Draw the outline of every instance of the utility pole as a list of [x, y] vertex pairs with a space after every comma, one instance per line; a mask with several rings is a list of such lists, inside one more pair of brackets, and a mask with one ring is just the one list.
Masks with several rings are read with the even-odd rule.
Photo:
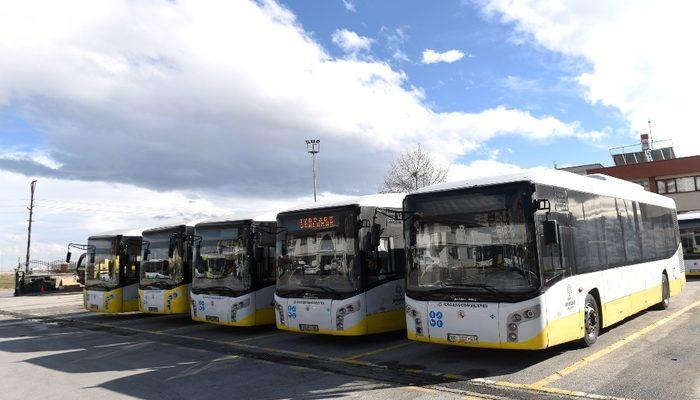
[[31, 194], [30, 199], [30, 204], [28, 208], [29, 212], [28, 228], [27, 249], [26, 254], [25, 269], [25, 273], [29, 273], [30, 250], [31, 246], [31, 235], [32, 229], [34, 201], [34, 197], [35, 189], [37, 181], [33, 180], [30, 185]]
[[312, 155], [312, 166], [313, 182], [313, 186], [314, 202], [318, 201], [317, 200], [316, 181], [316, 163], [315, 159], [316, 155], [320, 152], [320, 139], [312, 139], [310, 140], [306, 140], [307, 148], [307, 152]]

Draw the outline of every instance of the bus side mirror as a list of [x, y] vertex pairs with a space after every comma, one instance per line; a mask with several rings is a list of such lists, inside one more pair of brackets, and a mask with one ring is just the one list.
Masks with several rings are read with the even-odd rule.
[[372, 249], [374, 249], [378, 247], [380, 240], [381, 230], [381, 226], [378, 224], [373, 224], [371, 228], [370, 237], [371, 250]]
[[72, 255], [70, 251], [68, 251], [66, 255], [66, 257], [65, 261], [68, 265], [69, 264], [71, 259], [71, 255]]
[[95, 252], [91, 252], [89, 255], [89, 262], [90, 264], [94, 264], [95, 262], [95, 256], [96, 258]]
[[147, 248], [146, 247], [143, 251], [143, 261], [149, 260], [148, 259], [149, 254], [150, 256], [150, 250]]
[[559, 243], [558, 232], [558, 225], [556, 221], [550, 220], [544, 220], [543, 223], [543, 240], [545, 245], [555, 245]]

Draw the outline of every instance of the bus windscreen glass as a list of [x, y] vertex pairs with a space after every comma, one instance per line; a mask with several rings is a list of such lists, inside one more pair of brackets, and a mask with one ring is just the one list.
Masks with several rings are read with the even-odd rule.
[[169, 231], [165, 232], [149, 233], [143, 237], [144, 243], [144, 252], [147, 247], [149, 251], [147, 258], [141, 265], [141, 274], [140, 281], [141, 285], [162, 286], [170, 286], [179, 284], [184, 278], [183, 267], [184, 269], [184, 262], [183, 258], [184, 250], [182, 241], [178, 240], [173, 252], [172, 258], [169, 258], [170, 239], [174, 232]]
[[303, 290], [327, 292], [353, 292], [360, 288], [360, 272], [356, 256], [356, 231], [354, 227], [354, 213], [348, 212], [342, 213], [336, 212], [314, 215], [289, 216], [279, 221], [286, 230], [279, 234], [283, 237], [281, 254], [279, 258], [277, 288], [283, 290]]
[[417, 292], [463, 291], [471, 293], [490, 292], [522, 293], [533, 291], [539, 287], [539, 279], [534, 242], [534, 228], [530, 217], [531, 191], [526, 184], [512, 184], [493, 188], [454, 192], [406, 198], [406, 207], [413, 215], [407, 225], [410, 240], [408, 289]]
[[227, 226], [225, 227], [210, 227], [197, 229], [197, 235], [201, 237], [201, 245], [196, 259], [193, 280], [193, 290], [207, 290], [224, 293], [245, 291], [251, 287], [251, 275], [249, 257], [247, 250], [247, 229], [243, 226]]
[[90, 256], [86, 266], [86, 287], [101, 287], [107, 289], [118, 286], [119, 282], [119, 272], [116, 266], [115, 252], [115, 239], [88, 240], [89, 246], [94, 246], [95, 255], [94, 262], [90, 262]]

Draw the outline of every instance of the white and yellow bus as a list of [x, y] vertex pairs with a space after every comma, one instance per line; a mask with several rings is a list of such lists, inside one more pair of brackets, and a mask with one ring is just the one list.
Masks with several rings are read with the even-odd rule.
[[512, 175], [434, 185], [405, 196], [404, 208], [407, 218], [404, 225], [408, 246], [406, 309], [408, 338], [412, 340], [465, 346], [513, 349], [541, 349], [580, 339], [584, 345], [593, 345], [602, 327], [607, 327], [651, 306], [668, 307], [669, 297], [679, 293], [686, 283], [674, 200], [646, 191], [640, 186], [603, 175], [582, 176], [558, 170], [536, 170]]
[[193, 279], [191, 293], [191, 313], [193, 320], [233, 326], [250, 326], [274, 324], [274, 298], [276, 263], [276, 212], [266, 214], [236, 215], [211, 219], [195, 225], [195, 242]]
[[183, 224], [150, 229], [143, 231], [143, 251], [138, 294], [139, 300], [139, 310], [145, 313], [164, 314], [186, 314], [190, 312], [189, 292], [192, 279], [191, 267], [192, 263], [192, 251], [194, 239], [193, 233], [194, 229], [191, 225]]
[[678, 220], [680, 232], [680, 238], [682, 244], [686, 275], [689, 276], [700, 277], [700, 211], [678, 213]]
[[84, 308], [89, 311], [109, 313], [117, 313], [138, 311], [138, 291], [140, 259], [142, 240], [140, 230], [118, 230], [90, 236], [86, 245], [70, 244], [66, 260], [70, 262], [70, 247], [86, 251], [85, 256], [81, 256], [81, 261], [85, 259], [84, 280]]
[[394, 217], [400, 211], [404, 194], [384, 194], [359, 197], [340, 202], [298, 207], [278, 214], [277, 222], [280, 232], [277, 237], [278, 266], [277, 285], [275, 293], [275, 312], [277, 328], [289, 331], [335, 335], [360, 335], [405, 329], [404, 307], [405, 259], [401, 220]]

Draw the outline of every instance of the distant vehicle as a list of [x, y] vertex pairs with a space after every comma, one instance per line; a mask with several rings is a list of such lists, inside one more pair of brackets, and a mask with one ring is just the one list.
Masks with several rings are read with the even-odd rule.
[[195, 225], [195, 234], [198, 239], [195, 246], [194, 273], [191, 294], [191, 315], [194, 320], [232, 326], [255, 326], [275, 323], [273, 294], [275, 285], [276, 258], [275, 254], [276, 222], [274, 213], [255, 215], [237, 215], [211, 219]]
[[361, 335], [387, 331], [405, 329], [404, 307], [405, 261], [401, 219], [394, 216], [400, 213], [403, 194], [385, 194], [355, 198], [342, 202], [310, 205], [283, 212], [277, 215], [278, 230], [277, 241], [278, 264], [277, 287], [275, 293], [275, 317], [278, 329], [291, 331], [335, 335]]
[[182, 224], [151, 229], [143, 231], [143, 250], [138, 294], [139, 300], [139, 310], [145, 313], [168, 314], [182, 314], [189, 313], [190, 307], [189, 293], [192, 280], [192, 251], [194, 239], [193, 227]]
[[117, 230], [89, 237], [87, 244], [70, 244], [66, 262], [70, 262], [71, 255], [70, 248], [76, 248], [87, 252], [78, 260], [78, 272], [84, 261], [84, 306], [86, 310], [98, 312], [117, 313], [138, 311], [138, 287], [140, 267], [139, 259], [141, 251], [142, 239], [140, 230]]
[[692, 211], [694, 212], [678, 213], [678, 221], [680, 232], [680, 237], [683, 250], [683, 254], [685, 265], [686, 276], [700, 276], [700, 211]]
[[593, 345], [602, 329], [651, 306], [668, 307], [670, 297], [680, 292], [686, 284], [673, 199], [645, 191], [641, 186], [602, 175], [583, 176], [556, 170], [544, 170], [430, 186], [407, 195], [404, 202], [405, 230], [408, 246], [406, 305], [408, 337], [413, 340], [465, 346], [514, 349], [541, 349], [580, 339], [584, 345]]

